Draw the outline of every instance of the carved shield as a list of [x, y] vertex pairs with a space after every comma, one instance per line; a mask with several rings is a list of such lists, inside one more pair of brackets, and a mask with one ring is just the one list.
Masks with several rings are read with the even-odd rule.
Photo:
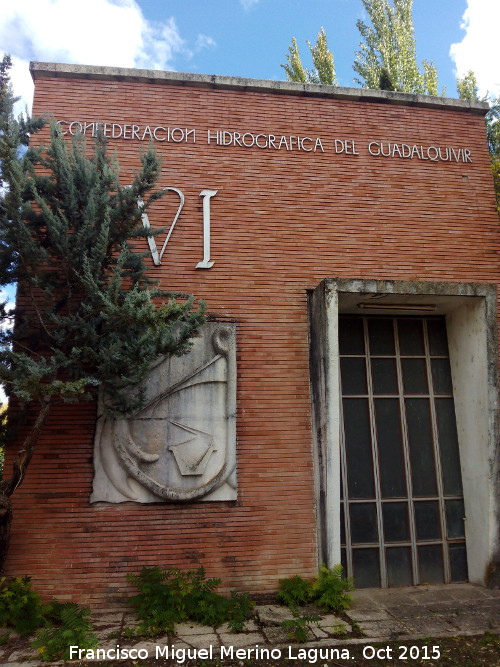
[[129, 501], [145, 503], [162, 501], [217, 500], [236, 500], [236, 425], [235, 420], [236, 398], [235, 324], [207, 323], [201, 329], [189, 353], [179, 357], [162, 358], [154, 366], [145, 386], [146, 404], [141, 410], [126, 419], [113, 419], [105, 416], [101, 397], [94, 447], [94, 482], [90, 502], [106, 501], [115, 503]]

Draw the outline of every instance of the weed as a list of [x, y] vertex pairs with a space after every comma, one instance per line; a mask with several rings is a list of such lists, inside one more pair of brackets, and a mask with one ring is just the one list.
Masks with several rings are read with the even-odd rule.
[[239, 594], [233, 591], [232, 590], [229, 602], [227, 616], [227, 620], [229, 627], [232, 632], [241, 632], [244, 630], [245, 622], [251, 615], [254, 604], [247, 592]]
[[[50, 660], [69, 657], [69, 645], [77, 645], [83, 648], [91, 648], [97, 645], [97, 638], [91, 633], [90, 610], [86, 608], [80, 608], [76, 603], [68, 603], [64, 604], [54, 601], [47, 605], [42, 604], [40, 595], [32, 589], [30, 577], [19, 577], [11, 580], [4, 577], [0, 579], [0, 626], [13, 627], [22, 637], [31, 634], [37, 629], [36, 637], [32, 644], [38, 651], [42, 660]], [[0, 644], [5, 644], [9, 639], [9, 633], [1, 633], [0, 638]]]
[[320, 617], [315, 614], [301, 614], [297, 607], [292, 606], [291, 611], [294, 617], [295, 618], [286, 620], [281, 623], [281, 627], [287, 630], [290, 630], [289, 637], [297, 643], [303, 643], [307, 641], [308, 637], [308, 631], [313, 623], [319, 623]]
[[312, 598], [313, 594], [312, 589], [312, 582], [309, 581], [300, 576], [297, 575], [286, 579], [279, 580], [279, 589], [277, 593], [277, 597], [279, 601], [289, 606], [303, 605], [308, 603]]
[[0, 645], [5, 645], [9, 642], [10, 638], [10, 633], [7, 631], [0, 633]]
[[498, 635], [495, 635], [489, 632], [487, 632], [480, 638], [479, 642], [482, 644], [487, 645], [495, 645], [499, 644], [500, 646], [500, 639]]
[[220, 583], [220, 579], [206, 577], [203, 567], [193, 571], [182, 571], [174, 567], [164, 572], [157, 567], [142, 569], [139, 575], [129, 575], [129, 581], [139, 588], [139, 594], [132, 597], [131, 602], [135, 609], [140, 622], [133, 631], [137, 634], [153, 637], [165, 633], [172, 633], [176, 623], [189, 620], [213, 627], [216, 627], [227, 621], [232, 630], [243, 630], [244, 623], [250, 614], [253, 604], [247, 594], [240, 595], [233, 593], [229, 599], [213, 591]]
[[280, 580], [280, 588], [277, 594], [278, 599], [291, 607], [304, 604], [313, 601], [326, 610], [336, 613], [340, 613], [349, 608], [352, 599], [348, 592], [354, 588], [352, 579], [342, 577], [342, 566], [339, 564], [330, 569], [323, 565], [314, 581], [310, 582], [298, 576]]
[[175, 583], [180, 582], [180, 586], [184, 611], [185, 615], [188, 619], [207, 626], [215, 627], [223, 623], [227, 619], [228, 600], [213, 591], [221, 583], [220, 579], [212, 578], [206, 579], [204, 569], [201, 567], [195, 571], [182, 572], [178, 569], [171, 581]]
[[347, 593], [354, 588], [352, 579], [343, 578], [342, 573], [342, 567], [339, 563], [329, 570], [325, 565], [321, 567], [317, 578], [313, 585], [313, 596], [318, 605], [326, 610], [336, 613], [340, 613], [349, 608], [353, 598]]
[[341, 637], [346, 635], [347, 633], [347, 628], [345, 624], [338, 622], [340, 623], [335, 623], [332, 627], [332, 633], [336, 636]]
[[22, 637], [31, 634], [44, 623], [44, 606], [38, 593], [32, 589], [31, 582], [29, 577], [19, 577], [11, 579], [4, 577], [0, 579], [0, 626], [13, 627]]
[[139, 636], [140, 636], [140, 632], [139, 632], [137, 627], [133, 627], [125, 626], [123, 630], [123, 637], [124, 637], [128, 639], [133, 639]]
[[180, 582], [167, 581], [175, 571], [163, 572], [157, 567], [148, 568], [144, 567], [138, 575], [129, 575], [128, 580], [140, 590], [139, 594], [132, 597], [130, 601], [135, 610], [140, 621], [136, 628], [137, 634], [148, 636], [157, 636], [165, 632], [173, 632], [175, 622], [179, 622], [187, 619], [177, 594], [181, 587]]
[[70, 646], [77, 646], [81, 649], [94, 649], [98, 643], [97, 637], [92, 631], [92, 627], [90, 619], [90, 609], [86, 607], [80, 607], [75, 603], [61, 603], [54, 601], [47, 608], [47, 620], [53, 624], [45, 628], [40, 629], [31, 645], [37, 649], [42, 660], [47, 661], [70, 658], [69, 652]]

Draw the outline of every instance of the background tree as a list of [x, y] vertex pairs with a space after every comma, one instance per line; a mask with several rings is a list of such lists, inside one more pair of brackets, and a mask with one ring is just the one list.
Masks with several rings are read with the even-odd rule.
[[280, 66], [285, 69], [287, 76], [287, 80], [296, 82], [309, 83], [332, 85], [337, 85], [333, 55], [328, 46], [326, 32], [322, 27], [318, 34], [316, 43], [314, 46], [308, 41], [307, 43], [311, 52], [313, 67], [311, 71], [303, 66], [296, 39], [292, 37], [292, 43], [288, 50], [287, 59], [287, 64]]
[[357, 25], [362, 38], [360, 49], [355, 55], [354, 69], [360, 77], [354, 80], [365, 88], [394, 90], [402, 92], [438, 95], [437, 71], [433, 64], [423, 60], [423, 72], [420, 72], [416, 56], [416, 45], [412, 12], [413, 0], [393, 0], [393, 6], [389, 0], [361, 0], [370, 19], [371, 25], [359, 19]]
[[142, 164], [129, 187], [120, 185], [118, 167], [108, 156], [105, 139], [98, 138], [91, 153], [80, 138], [67, 144], [53, 123], [49, 145], [20, 153], [19, 147], [26, 143], [26, 129], [34, 129], [34, 124], [14, 118], [12, 111], [13, 97], [7, 78], [9, 62], [4, 59], [0, 132], [0, 157], [1, 177], [5, 187], [0, 196], [0, 285], [18, 282], [18, 296], [14, 315], [9, 315], [3, 306], [3, 318], [15, 317], [16, 327], [2, 330], [0, 353], [0, 380], [17, 404], [29, 408], [28, 431], [14, 460], [11, 475], [0, 482], [0, 562], [2, 566], [7, 550], [11, 516], [11, 495], [22, 481], [37, 441], [52, 406], [63, 401], [95, 399], [97, 388], [106, 394], [108, 409], [113, 415], [123, 416], [141, 406], [142, 391], [130, 392], [146, 378], [152, 363], [162, 354], [179, 354], [188, 350], [190, 339], [204, 320], [203, 306], [195, 304], [193, 298], [162, 291], [148, 279], [143, 256], [132, 248], [134, 240], [145, 234], [140, 215], [160, 195], [154, 191], [160, 168], [155, 152], [148, 149], [142, 156]]
[[497, 98], [491, 106], [486, 118], [487, 132], [493, 178], [496, 196], [497, 210], [500, 217], [500, 98]]
[[479, 88], [475, 74], [471, 69], [461, 78], [457, 78], [457, 90], [459, 98], [462, 99], [472, 101], [481, 101], [479, 94]]
[[496, 198], [497, 210], [500, 216], [500, 98], [494, 99], [490, 99], [488, 95], [482, 96], [479, 95], [479, 88], [476, 76], [474, 72], [470, 70], [461, 78], [457, 79], [457, 91], [460, 98], [471, 101], [490, 102], [490, 108], [485, 117], [486, 125], [486, 131]]
[[281, 65], [285, 70], [287, 76], [287, 80], [297, 82], [304, 83], [308, 83], [308, 71], [303, 66], [298, 46], [295, 38], [292, 38], [292, 42], [288, 49], [288, 53], [286, 56], [287, 64]]

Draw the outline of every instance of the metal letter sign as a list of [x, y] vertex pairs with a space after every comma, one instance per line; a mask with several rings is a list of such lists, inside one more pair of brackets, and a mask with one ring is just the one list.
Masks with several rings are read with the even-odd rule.
[[204, 190], [200, 192], [200, 196], [203, 197], [203, 241], [204, 253], [203, 260], [196, 265], [196, 268], [204, 268], [208, 269], [212, 267], [215, 261], [210, 261], [210, 199], [217, 194], [217, 191], [211, 190]]
[[[173, 191], [179, 196], [180, 202], [176, 214], [168, 232], [160, 252], [158, 252], [154, 236], [148, 236], [148, 242], [151, 252], [154, 264], [159, 265], [161, 264], [161, 260], [178, 218], [184, 205], [184, 201], [185, 201], [183, 193], [179, 190], [173, 187], [167, 187], [162, 190], [165, 191]], [[151, 227], [146, 210], [142, 215], [143, 226], [147, 229], [151, 229]], [[139, 205], [143, 205], [143, 201], [139, 201]]]
[[[203, 259], [195, 267], [199, 269], [209, 269], [214, 265], [214, 261], [210, 261], [210, 199], [217, 194], [217, 190], [201, 190], [200, 195], [203, 199]], [[172, 187], [166, 187], [162, 191], [171, 191], [176, 193], [179, 197], [180, 202], [176, 213], [163, 244], [160, 252], [158, 250], [154, 236], [148, 236], [148, 242], [152, 256], [153, 261], [155, 265], [161, 265], [161, 261], [174, 228], [184, 205], [185, 200], [184, 195], [179, 189]], [[146, 211], [144, 211], [141, 218], [143, 225], [146, 229], [151, 229], [151, 225]], [[139, 206], [143, 205], [142, 200], [139, 200]]]

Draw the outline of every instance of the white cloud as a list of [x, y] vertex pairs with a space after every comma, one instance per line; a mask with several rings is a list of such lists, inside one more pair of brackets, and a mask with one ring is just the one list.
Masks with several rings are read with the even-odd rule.
[[259, 0], [240, 0], [241, 4], [245, 10], [248, 10], [261, 1]]
[[461, 42], [452, 44], [450, 48], [450, 55], [456, 66], [457, 75], [462, 76], [470, 70], [475, 71], [481, 94], [491, 93], [495, 96], [500, 95], [500, 69], [498, 65], [497, 49], [498, 29], [500, 22], [500, 3], [496, 0], [468, 0], [468, 6], [463, 16], [461, 27], [465, 30], [465, 35]]
[[[193, 52], [189, 49], [180, 34], [174, 18], [170, 18], [163, 22], [154, 22], [146, 20], [136, 0], [87, 0], [83, 3], [78, 3], [73, 0], [16, 0], [3, 7], [0, 16], [0, 52], [11, 53], [13, 60], [12, 78], [15, 94], [23, 96], [23, 105], [31, 102], [33, 88], [27, 67], [30, 60], [95, 65], [160, 69], [174, 69], [175, 57], [181, 54], [190, 58]], [[210, 36], [201, 36], [204, 40], [200, 48], [213, 46]]]
[[[24, 60], [12, 54], [12, 61], [11, 78], [13, 85], [15, 95], [20, 98], [19, 102], [16, 104], [15, 109], [16, 113], [24, 112], [27, 105], [29, 109], [31, 109], [34, 85], [29, 70], [29, 60]], [[2, 51], [0, 46], [0, 56]]]
[[195, 50], [198, 51], [204, 48], [212, 48], [216, 47], [216, 42], [209, 36], [200, 33], [197, 38], [195, 45]]

